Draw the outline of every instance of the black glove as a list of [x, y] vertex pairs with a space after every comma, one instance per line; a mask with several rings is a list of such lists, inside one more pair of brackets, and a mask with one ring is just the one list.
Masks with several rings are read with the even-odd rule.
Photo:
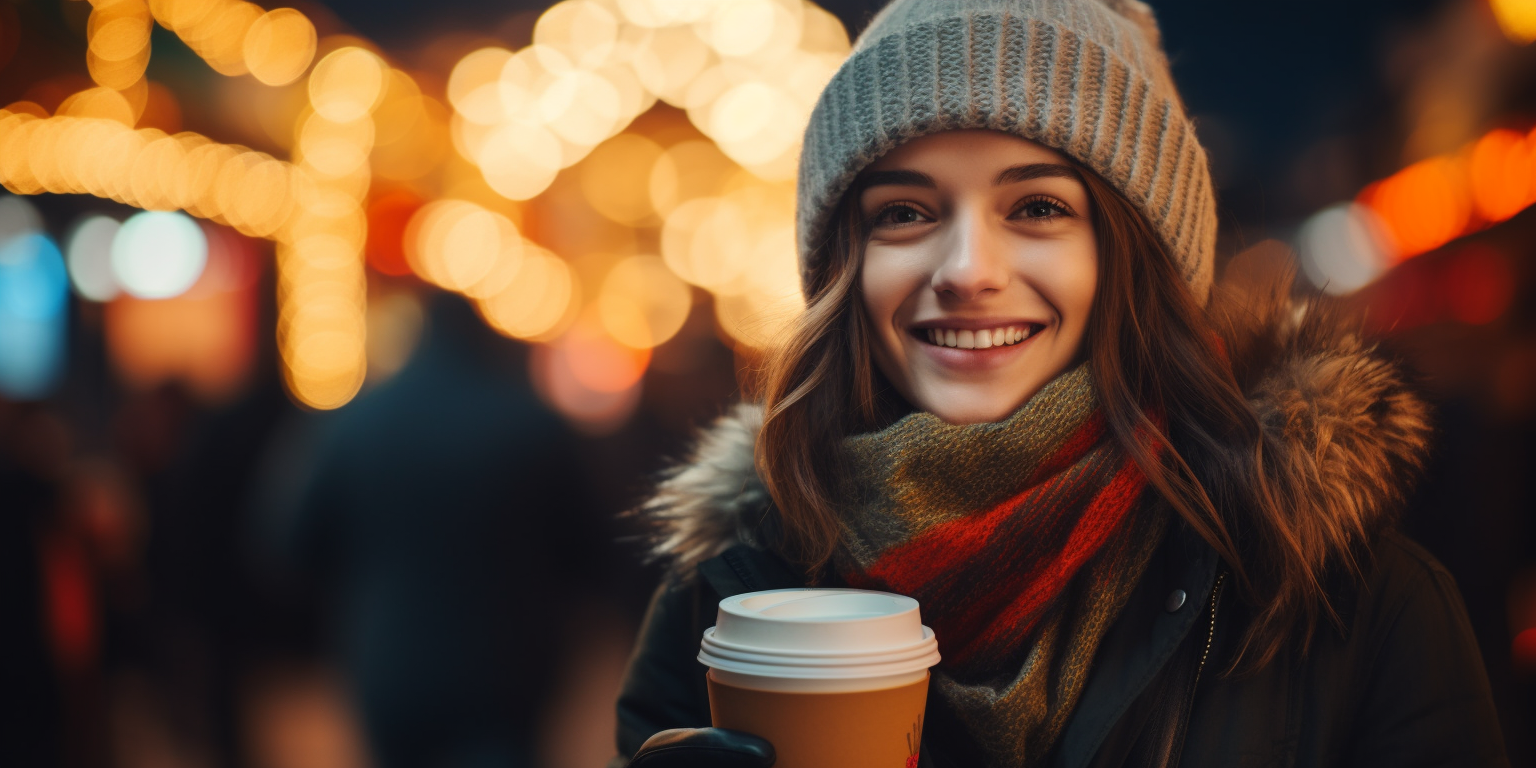
[[741, 731], [712, 728], [664, 730], [650, 737], [641, 747], [629, 764], [629, 768], [770, 768], [777, 759], [771, 742]]

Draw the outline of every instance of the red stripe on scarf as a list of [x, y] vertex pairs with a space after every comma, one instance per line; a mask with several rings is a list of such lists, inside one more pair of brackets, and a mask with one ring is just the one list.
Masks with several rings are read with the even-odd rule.
[[[925, 622], [934, 628], [948, 668], [966, 668], [978, 661], [1001, 660], [1021, 646], [1071, 580], [1117, 530], [1145, 486], [1145, 477], [1130, 459], [1122, 460], [1111, 479], [1089, 497], [1050, 498], [1072, 488], [1071, 470], [1106, 437], [1102, 417], [1095, 415], [1056, 450], [1033, 474], [1027, 489], [990, 509], [933, 526], [907, 542], [886, 551], [862, 573], [843, 574], [851, 586], [890, 591], [915, 597], [922, 603]], [[963, 574], [985, 574], [986, 582], [958, 578]], [[1052, 513], [1081, 511], [1075, 519]]]

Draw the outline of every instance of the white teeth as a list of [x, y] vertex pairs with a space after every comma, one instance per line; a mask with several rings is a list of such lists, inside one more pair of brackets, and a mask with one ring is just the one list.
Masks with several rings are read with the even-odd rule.
[[999, 328], [978, 330], [926, 329], [926, 336], [930, 343], [941, 346], [966, 349], [987, 349], [992, 347], [1016, 344], [1032, 336], [1034, 326], [1009, 326]]

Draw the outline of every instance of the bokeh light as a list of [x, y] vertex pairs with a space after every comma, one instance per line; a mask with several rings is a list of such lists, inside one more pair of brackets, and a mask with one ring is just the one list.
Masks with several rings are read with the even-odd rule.
[[0, 394], [10, 399], [31, 400], [46, 397], [62, 377], [65, 359], [68, 279], [63, 257], [50, 237], [29, 226], [37, 217], [24, 200], [0, 199], [0, 273]]
[[522, 263], [514, 278], [502, 290], [478, 301], [477, 306], [482, 315], [493, 328], [510, 337], [527, 340], [544, 341], [557, 337], [573, 319], [580, 304], [579, 285], [566, 262], [545, 250], [529, 246], [524, 253]]
[[314, 109], [326, 119], [338, 123], [347, 123], [363, 118], [371, 112], [383, 95], [386, 78], [386, 68], [378, 56], [369, 51], [355, 47], [345, 47], [332, 52], [316, 64], [309, 80], [310, 99]]
[[267, 12], [252, 23], [243, 42], [243, 56], [251, 75], [264, 84], [276, 86], [288, 84], [298, 79], [307, 70], [315, 55], [317, 39], [315, 27], [303, 13], [290, 8], [279, 8]]
[[1472, 198], [1479, 216], [1487, 221], [1500, 221], [1511, 217], [1536, 200], [1536, 156], [1526, 135], [1512, 130], [1498, 129], [1491, 132], [1475, 143], [1470, 154], [1468, 169]]
[[92, 215], [84, 218], [76, 224], [67, 241], [67, 264], [70, 277], [77, 293], [84, 298], [98, 302], [108, 301], [118, 295], [120, 289], [113, 271], [111, 253], [113, 243], [121, 224], [110, 216]]
[[599, 435], [611, 433], [622, 425], [639, 405], [643, 374], [649, 362], [649, 354], [620, 345], [609, 338], [592, 318], [587, 317], [571, 328], [570, 332], [552, 343], [536, 347], [531, 358], [531, 372], [536, 390], [548, 404], [579, 429], [590, 434]]
[[1447, 305], [1451, 317], [1459, 322], [1470, 325], [1482, 325], [1494, 322], [1506, 313], [1515, 296], [1516, 278], [1514, 267], [1506, 255], [1494, 247], [1480, 244], [1465, 247], [1447, 264], [1442, 277]]
[[643, 225], [656, 220], [656, 211], [652, 204], [649, 181], [654, 167], [663, 154], [662, 148], [655, 142], [643, 136], [625, 133], [604, 142], [580, 166], [582, 191], [588, 203], [601, 214], [618, 223], [629, 226]]
[[596, 304], [602, 326], [613, 339], [634, 349], [648, 349], [664, 343], [679, 331], [692, 307], [692, 293], [688, 286], [671, 272], [662, 260], [654, 256], [633, 256], [614, 264], [604, 280]]
[[1499, 25], [1509, 39], [1520, 44], [1529, 43], [1536, 39], [1536, 3], [1531, 0], [1489, 0], [1489, 4]]
[[1352, 292], [1373, 281], [1388, 269], [1397, 260], [1390, 251], [1391, 243], [1375, 214], [1369, 208], [1353, 203], [1344, 203], [1326, 209], [1310, 217], [1299, 230], [1297, 244], [1303, 270], [1312, 283], [1332, 295]]
[[258, 261], [250, 240], [213, 223], [200, 225], [208, 246], [206, 266], [191, 288], [171, 298], [151, 300], [122, 295], [106, 305], [102, 324], [108, 354], [118, 375], [131, 387], [145, 389], [167, 381], [179, 381], [201, 400], [212, 403], [223, 402], [240, 389], [251, 373], [255, 359]]
[[129, 294], [143, 299], [163, 299], [180, 295], [193, 285], [202, 273], [207, 261], [208, 243], [203, 231], [191, 218], [180, 212], [144, 211], [128, 218], [121, 226], [113, 240], [111, 248], [112, 272], [118, 284]]

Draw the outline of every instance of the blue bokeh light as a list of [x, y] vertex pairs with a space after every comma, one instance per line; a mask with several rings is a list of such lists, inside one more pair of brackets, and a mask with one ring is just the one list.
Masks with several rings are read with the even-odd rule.
[[62, 376], [65, 361], [69, 278], [61, 252], [53, 240], [41, 232], [29, 232], [0, 241], [0, 394], [15, 400], [30, 400], [46, 397]]

